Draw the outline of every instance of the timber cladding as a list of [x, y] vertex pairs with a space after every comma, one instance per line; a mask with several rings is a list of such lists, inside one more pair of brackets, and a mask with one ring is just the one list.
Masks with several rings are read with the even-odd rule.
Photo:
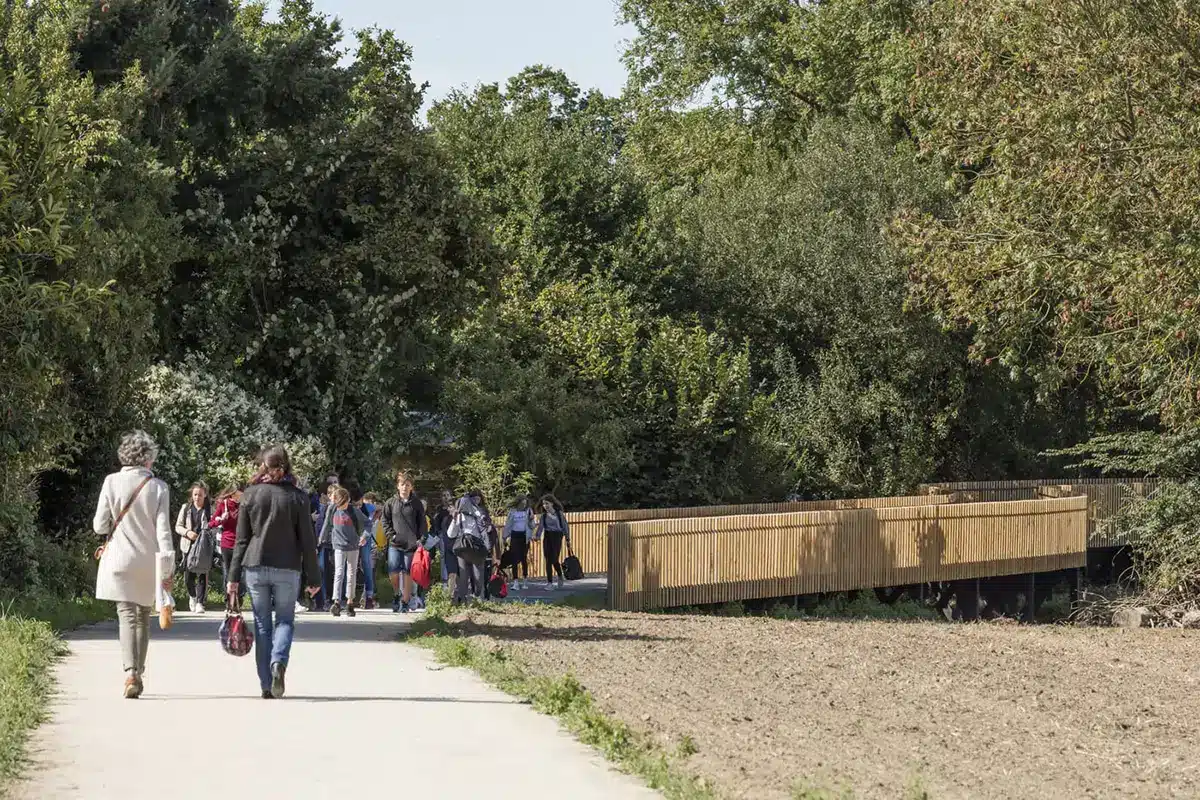
[[[917, 496], [786, 502], [775, 503], [667, 508], [628, 509], [600, 511], [569, 512], [567, 516], [575, 555], [580, 559], [583, 570], [588, 574], [602, 574], [608, 572], [609, 560], [608, 534], [610, 525], [620, 522], [634, 522], [646, 520], [825, 511], [861, 508], [880, 508], [949, 503], [951, 497], [935, 494]], [[545, 577], [545, 568], [540, 543], [531, 543], [529, 550], [529, 575]], [[503, 529], [504, 516], [493, 519], [498, 528]]]
[[1117, 514], [1132, 502], [1148, 497], [1163, 483], [1156, 479], [1065, 479], [1054, 479], [978, 482], [964, 482], [922, 485], [919, 490], [924, 495], [948, 497], [952, 502], [976, 502], [1033, 499], [1085, 495], [1088, 499], [1088, 545], [1093, 548], [1116, 547], [1127, 543], [1126, 536], [1114, 525]]
[[1087, 497], [984, 503], [944, 504], [675, 519], [611, 523], [609, 539], [609, 608], [633, 611], [972, 578], [1058, 570], [1086, 566]]

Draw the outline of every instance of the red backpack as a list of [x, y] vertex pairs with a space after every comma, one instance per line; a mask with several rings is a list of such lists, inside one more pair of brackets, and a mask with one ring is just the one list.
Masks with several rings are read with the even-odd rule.
[[418, 547], [413, 557], [410, 573], [413, 581], [423, 589], [428, 589], [431, 583], [431, 563], [428, 551], [423, 547]]

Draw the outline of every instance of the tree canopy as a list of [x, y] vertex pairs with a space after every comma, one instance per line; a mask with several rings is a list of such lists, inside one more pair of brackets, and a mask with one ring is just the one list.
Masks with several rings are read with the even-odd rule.
[[38, 540], [77, 543], [121, 429], [150, 426], [165, 441], [163, 469], [175, 480], [236, 478], [259, 437], [294, 442], [310, 472], [333, 469], [385, 488], [387, 470], [414, 462], [423, 442], [450, 446], [460, 477], [498, 488], [552, 490], [571, 507], [691, 504], [905, 492], [925, 480], [1028, 477], [1076, 458], [1083, 468], [1196, 473], [1195, 255], [1197, 6], [1193, 2], [860, 0], [623, 0], [616, 12], [633, 26], [626, 92], [610, 97], [545, 64], [443, 97], [421, 118], [425, 89], [413, 82], [404, 31], [346, 31], [305, 0], [285, 0], [272, 15], [262, 2], [11, 2], [0, 19], [0, 367], [4, 367], [0, 584], [38, 584]]

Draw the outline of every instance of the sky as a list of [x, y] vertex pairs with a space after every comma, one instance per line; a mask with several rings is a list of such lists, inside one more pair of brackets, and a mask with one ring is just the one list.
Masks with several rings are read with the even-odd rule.
[[626, 41], [634, 35], [631, 27], [617, 25], [616, 0], [314, 0], [316, 9], [341, 19], [347, 32], [373, 25], [392, 30], [413, 48], [412, 74], [418, 86], [427, 81], [426, 106], [455, 89], [483, 83], [502, 83], [525, 67], [537, 63], [560, 69], [583, 89], [597, 88], [608, 94], [620, 93], [626, 77], [620, 58]]

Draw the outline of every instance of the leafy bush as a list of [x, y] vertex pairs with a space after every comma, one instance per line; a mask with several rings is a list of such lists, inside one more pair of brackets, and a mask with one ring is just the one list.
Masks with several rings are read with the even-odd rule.
[[1126, 533], [1135, 556], [1135, 570], [1142, 586], [1147, 592], [1183, 599], [1193, 598], [1200, 594], [1200, 480], [1192, 480], [1185, 483], [1162, 485], [1151, 497], [1130, 506], [1117, 518], [1118, 528]]
[[456, 490], [460, 495], [475, 489], [482, 491], [486, 502], [493, 513], [501, 513], [504, 508], [518, 496], [530, 494], [534, 487], [534, 478], [530, 472], [517, 472], [515, 465], [507, 454], [494, 458], [489, 458], [483, 451], [471, 454], [453, 468], [460, 484]]
[[291, 455], [294, 471], [299, 477], [310, 478], [329, 468], [329, 459], [323, 446], [316, 438], [294, 436], [280, 425], [273, 410], [262, 401], [235, 385], [216, 377], [200, 364], [195, 362], [175, 367], [160, 365], [151, 368], [142, 379], [140, 399], [160, 446], [156, 472], [178, 490], [199, 479], [206, 479], [214, 488], [251, 477], [254, 467], [254, 458], [265, 444], [284, 443]]

